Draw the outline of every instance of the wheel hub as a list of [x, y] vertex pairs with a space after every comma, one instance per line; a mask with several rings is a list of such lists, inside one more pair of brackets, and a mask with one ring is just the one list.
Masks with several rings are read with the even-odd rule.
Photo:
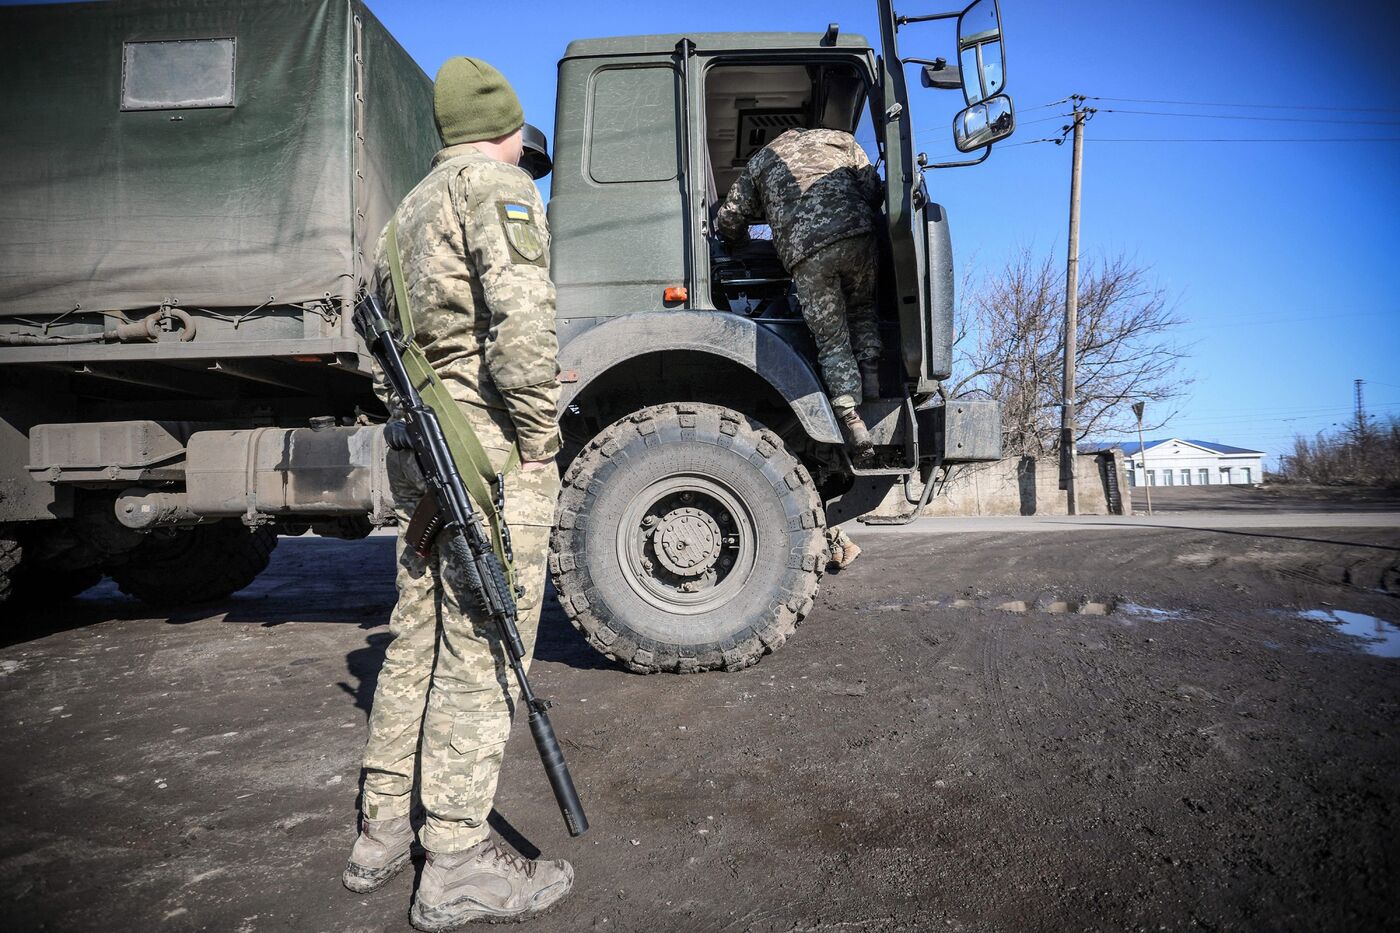
[[697, 614], [710, 611], [740, 593], [753, 570], [757, 533], [749, 506], [731, 487], [707, 476], [684, 472], [662, 476], [637, 492], [617, 528], [617, 552], [621, 572], [635, 594], [658, 609], [672, 613]]
[[675, 508], [663, 516], [653, 532], [654, 551], [658, 559], [667, 570], [680, 576], [693, 577], [702, 575], [713, 567], [720, 557], [723, 541], [718, 523], [705, 511], [691, 507]]

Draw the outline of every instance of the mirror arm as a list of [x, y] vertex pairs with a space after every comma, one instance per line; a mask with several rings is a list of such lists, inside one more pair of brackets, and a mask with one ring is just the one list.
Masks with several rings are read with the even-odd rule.
[[895, 22], [897, 27], [910, 24], [942, 20], [950, 19], [960, 17], [963, 11], [956, 11], [952, 12], [909, 16], [896, 16]]
[[936, 163], [920, 167], [925, 171], [933, 169], [940, 169], [958, 167], [975, 166], [987, 160], [991, 153], [994, 143], [988, 143], [983, 149], [982, 154], [976, 159], [961, 161], [940, 163]]
[[921, 83], [925, 88], [948, 90], [962, 90], [961, 68], [957, 65], [949, 65], [946, 59], [940, 57], [932, 60], [910, 57], [901, 60], [901, 64], [917, 64], [923, 66], [921, 70]]

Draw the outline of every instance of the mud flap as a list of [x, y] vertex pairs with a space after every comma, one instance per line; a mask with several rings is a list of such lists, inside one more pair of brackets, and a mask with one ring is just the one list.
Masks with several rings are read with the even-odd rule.
[[944, 404], [916, 411], [919, 434], [919, 449], [925, 457], [933, 456], [945, 463], [992, 461], [1002, 459], [1001, 409], [999, 401], [983, 399], [953, 399]]

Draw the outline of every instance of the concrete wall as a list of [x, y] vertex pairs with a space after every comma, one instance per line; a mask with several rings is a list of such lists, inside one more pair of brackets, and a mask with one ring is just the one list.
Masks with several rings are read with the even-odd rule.
[[[937, 516], [1067, 514], [1067, 493], [1060, 489], [1059, 462], [1052, 458], [1038, 460], [1028, 457], [1007, 459], [996, 462], [955, 466], [946, 485], [925, 509], [923, 514]], [[1099, 454], [1086, 454], [1078, 457], [1079, 514], [1111, 514], [1108, 491], [1110, 474], [1115, 474], [1119, 488], [1126, 497], [1127, 483], [1121, 450]], [[903, 515], [912, 508], [905, 500], [902, 485], [897, 485], [876, 510], [876, 515]]]

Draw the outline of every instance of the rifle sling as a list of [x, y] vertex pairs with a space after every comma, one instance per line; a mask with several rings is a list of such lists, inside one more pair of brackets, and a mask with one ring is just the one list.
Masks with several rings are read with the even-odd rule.
[[[387, 250], [395, 299], [402, 335], [402, 354], [407, 372], [425, 402], [437, 415], [450, 451], [468, 492], [491, 532], [493, 548], [507, 574], [508, 582], [514, 587], [515, 577], [513, 563], [507, 560], [503, 531], [504, 516], [498, 513], [492, 488], [497, 476], [488, 456], [469, 420], [463, 413], [417, 343], [401, 263], [397, 235], [397, 212], [389, 222], [387, 233]], [[520, 465], [519, 445], [513, 445], [500, 476], [507, 474]]]

